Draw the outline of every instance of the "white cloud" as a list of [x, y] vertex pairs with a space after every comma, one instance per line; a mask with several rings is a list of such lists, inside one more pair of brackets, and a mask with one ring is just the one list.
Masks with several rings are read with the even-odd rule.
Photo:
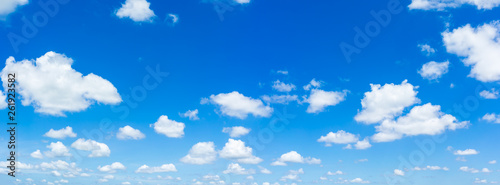
[[331, 175], [329, 176], [334, 175], [341, 175], [345, 174], [341, 171], [340, 170], [333, 172], [329, 171], [328, 170], [327, 175]]
[[51, 144], [46, 147], [52, 150], [44, 152], [46, 156], [50, 158], [54, 157], [58, 157], [71, 156], [70, 152], [69, 154], [69, 149], [61, 142], [59, 141], [55, 143], [54, 142], [50, 143]]
[[240, 4], [246, 4], [250, 3], [250, 0], [233, 0], [236, 2]]
[[72, 127], [68, 126], [65, 128], [63, 128], [59, 130], [55, 130], [51, 129], [46, 133], [45, 132], [44, 136], [47, 137], [58, 139], [65, 139], [67, 137], [71, 137], [73, 138], [77, 136], [77, 134], [73, 132], [73, 131]]
[[12, 72], [24, 75], [16, 76], [16, 91], [21, 95], [22, 101], [22, 105], [26, 106], [31, 105], [35, 108], [35, 111], [40, 113], [58, 116], [64, 116], [64, 112], [76, 112], [83, 111], [96, 102], [107, 104], [116, 104], [121, 102], [122, 100], [115, 87], [108, 81], [96, 75], [91, 73], [85, 76], [75, 70], [71, 67], [73, 60], [61, 54], [53, 52], [49, 52], [35, 60], [25, 60], [16, 62], [14, 58], [10, 56], [6, 61], [6, 65], [1, 72], [1, 76], [4, 88], [7, 89], [8, 79], [7, 75]]
[[484, 9], [488, 10], [496, 7], [500, 4], [500, 0], [412, 0], [412, 2], [409, 6], [408, 5], [409, 9], [432, 10], [435, 10], [442, 11], [449, 8], [457, 8], [463, 5], [468, 5], [475, 6], [478, 10], [480, 9]]
[[297, 101], [298, 103], [298, 96], [296, 95], [274, 95], [270, 96], [266, 95], [264, 95], [261, 97], [264, 102], [268, 103], [283, 104], [287, 104], [291, 102]]
[[91, 151], [91, 154], [87, 157], [109, 157], [110, 153], [110, 149], [109, 148], [106, 144], [95, 141], [90, 139], [86, 140], [82, 138], [79, 139], [73, 143], [72, 143], [71, 147], [75, 148], [75, 149], [87, 151]]
[[184, 131], [185, 125], [184, 123], [171, 120], [166, 115], [162, 115], [155, 123], [150, 125], [150, 127], [154, 127], [154, 129], [157, 133], [162, 134], [163, 134], [168, 137], [175, 138], [182, 138], [184, 135]]
[[372, 124], [377, 123], [385, 119], [391, 119], [401, 114], [405, 108], [421, 101], [416, 97], [418, 92], [414, 90], [418, 87], [416, 87], [404, 80], [400, 85], [390, 84], [386, 84], [382, 86], [378, 84], [370, 84], [371, 88], [371, 91], [365, 93], [364, 97], [361, 101], [362, 106], [362, 110], [355, 116], [355, 120], [367, 124]]
[[1, 1], [0, 2], [0, 20], [3, 20], [9, 14], [15, 11], [17, 8], [18, 7], [25, 5], [29, 3], [29, 0], [3, 0]]
[[463, 166], [458, 169], [465, 172], [475, 173], [479, 173], [479, 170], [472, 168], [470, 168], [466, 166]]
[[498, 99], [500, 97], [500, 93], [499, 91], [494, 89], [493, 87], [490, 91], [486, 90], [484, 90], [480, 92], [480, 96], [486, 99]]
[[261, 100], [251, 98], [243, 95], [236, 91], [232, 91], [234, 92], [223, 94], [225, 93], [221, 93], [217, 95], [211, 95], [209, 99], [211, 103], [219, 106], [221, 113], [228, 116], [235, 117], [240, 119], [244, 119], [250, 114], [257, 117], [270, 117], [273, 110], [270, 106], [265, 106]]
[[446, 167], [434, 166], [419, 167], [417, 166], [413, 168], [413, 170], [418, 171], [429, 170], [433, 171], [440, 170], [447, 171], [450, 169]]
[[[468, 76], [483, 82], [492, 82], [500, 80], [500, 52], [498, 52], [500, 49], [500, 25], [498, 21], [482, 25], [475, 28], [468, 24], [462, 27], [457, 28], [452, 31], [446, 31], [442, 33], [444, 43], [448, 52], [464, 58], [461, 61], [467, 66], [471, 66], [472, 68], [470, 73]], [[496, 0], [498, 1], [500, 4], [500, 0]]]
[[65, 175], [73, 174], [77, 175], [83, 170], [80, 168], [78, 168], [74, 162], [72, 163], [68, 163], [65, 161], [57, 160], [59, 161], [44, 162], [39, 165], [40, 167], [43, 171], [48, 170], [53, 170], [64, 171], [66, 172]]
[[303, 86], [303, 89], [308, 91], [309, 90], [312, 88], [318, 88], [322, 86], [323, 82], [319, 81], [317, 81], [314, 79], [312, 79], [307, 85]]
[[262, 159], [257, 157], [252, 154], [253, 149], [251, 147], [247, 147], [243, 141], [239, 140], [229, 139], [221, 151], [219, 151], [219, 156], [227, 159], [234, 160], [240, 163], [253, 164], [257, 164], [263, 161]]
[[136, 170], [135, 173], [152, 173], [169, 172], [177, 172], [175, 165], [171, 164], [163, 164], [162, 166], [156, 167], [150, 167], [146, 165], [143, 165]]
[[432, 80], [436, 80], [448, 72], [449, 62], [449, 61], [439, 63], [434, 61], [430, 61], [432, 62], [425, 63], [422, 67], [418, 72], [424, 79]]
[[263, 174], [271, 174], [273, 173], [269, 170], [263, 167], [259, 166], [260, 172]]
[[152, 22], [152, 18], [156, 16], [155, 15], [154, 13], [150, 8], [150, 4], [148, 1], [144, 0], [126, 0], [124, 4], [122, 4], [121, 8], [116, 11], [116, 15], [120, 18], [129, 18], [136, 22]]
[[430, 56], [431, 54], [435, 53], [435, 49], [430, 46], [431, 45], [425, 44], [419, 44], [418, 47], [422, 50], [420, 51], [425, 52], [426, 56]]
[[198, 109], [194, 109], [196, 110], [189, 110], [184, 113], [180, 114], [182, 118], [183, 117], [188, 117], [190, 121], [191, 120], [199, 120], [198, 113], [199, 113]]
[[494, 113], [487, 113], [489, 114], [485, 114], [481, 119], [492, 123], [496, 123], [500, 124], [500, 115], [498, 115]]
[[363, 140], [357, 141], [355, 145], [354, 143], [355, 148], [359, 150], [362, 150], [370, 148], [372, 146], [369, 142], [368, 138], [366, 138]]
[[491, 173], [492, 171], [487, 168], [483, 168], [481, 171], [481, 172], [486, 173]]
[[277, 91], [282, 92], [289, 92], [297, 88], [296, 87], [294, 84], [287, 84], [283, 82], [279, 81], [281, 80], [277, 80], [273, 82], [273, 84], [272, 88]]
[[355, 135], [348, 132], [343, 131], [345, 130], [340, 130], [335, 133], [331, 132], [329, 132], [326, 136], [322, 136], [316, 141], [321, 142], [325, 142], [326, 146], [331, 146], [332, 143], [339, 144], [346, 144], [358, 142], [359, 138], [359, 137]]
[[316, 164], [320, 164], [321, 162], [321, 160], [316, 158], [309, 157], [305, 158], [301, 155], [295, 151], [290, 151], [290, 152], [283, 154], [275, 161], [270, 164], [273, 166], [286, 166], [287, 164], [287, 162], [294, 163], [301, 163]]
[[165, 21], [166, 21], [171, 25], [173, 26], [174, 25], [179, 21], [179, 16], [176, 14], [175, 14], [169, 13], [171, 14], [167, 14], [167, 17]]
[[280, 74], [287, 75], [290, 73], [286, 70], [278, 70], [277, 73]]
[[281, 178], [280, 180], [285, 182], [289, 180], [294, 181], [299, 181], [299, 182], [301, 181], [299, 175], [300, 174], [304, 174], [304, 170], [301, 168], [298, 170], [289, 170], [288, 174], [282, 177]]
[[217, 152], [215, 150], [215, 146], [213, 142], [199, 142], [192, 147], [189, 152], [186, 156], [180, 159], [181, 162], [191, 164], [195, 164], [199, 165], [212, 163], [212, 162], [216, 160], [217, 156]]
[[372, 141], [379, 142], [387, 142], [402, 138], [404, 136], [429, 135], [435, 135], [443, 133], [446, 130], [454, 130], [466, 127], [469, 122], [458, 122], [456, 118], [451, 115], [441, 112], [439, 105], [434, 105], [427, 103], [428, 104], [413, 107], [409, 113], [394, 120], [384, 120], [380, 125], [376, 126], [377, 133], [372, 137]]
[[395, 169], [394, 172], [394, 174], [400, 176], [404, 176], [405, 174], [405, 172], [401, 170], [397, 169]]
[[31, 157], [39, 159], [43, 159], [43, 156], [40, 150], [37, 150], [33, 152], [30, 154]]
[[360, 178], [357, 178], [353, 179], [349, 182], [354, 183], [359, 183], [364, 184], [371, 183], [368, 181], [366, 181]]
[[308, 98], [303, 101], [309, 103], [309, 105], [306, 111], [308, 113], [316, 113], [323, 112], [326, 107], [330, 106], [334, 106], [343, 101], [344, 101], [348, 91], [347, 90], [341, 91], [343, 92], [333, 91], [326, 91], [319, 89], [312, 89], [310, 94]]
[[491, 160], [493, 161], [490, 161], [487, 163], [492, 164], [496, 164], [498, 162], [495, 160]]
[[251, 169], [248, 170], [244, 168], [237, 163], [230, 163], [227, 168], [227, 169], [222, 172], [225, 174], [234, 174], [243, 175], [254, 174], [255, 172], [255, 170]]
[[98, 166], [98, 170], [102, 172], [110, 173], [114, 173], [118, 170], [125, 170], [126, 168], [122, 163], [118, 162], [115, 162], [110, 165], [106, 165], [101, 167], [102, 166]]
[[456, 150], [454, 153], [454, 155], [477, 155], [479, 152], [474, 149], [467, 149], [465, 150]]
[[119, 130], [116, 136], [119, 139], [123, 140], [132, 139], [137, 140], [145, 138], [145, 135], [139, 130], [132, 127], [128, 125], [127, 126], [119, 128]]
[[248, 134], [248, 133], [252, 130], [241, 126], [236, 126], [234, 127], [224, 127], [222, 131], [224, 133], [229, 133], [229, 136], [233, 138], [237, 138]]

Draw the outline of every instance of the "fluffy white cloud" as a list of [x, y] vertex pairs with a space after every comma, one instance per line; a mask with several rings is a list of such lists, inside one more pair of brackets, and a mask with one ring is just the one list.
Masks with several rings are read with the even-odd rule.
[[244, 168], [237, 163], [230, 163], [227, 168], [227, 169], [222, 172], [225, 174], [231, 174], [243, 175], [254, 174], [255, 172], [255, 170], [251, 169], [248, 170]]
[[474, 149], [467, 149], [465, 150], [456, 150], [454, 153], [454, 155], [477, 155], [479, 152]]
[[185, 125], [184, 123], [171, 120], [166, 115], [162, 115], [155, 123], [150, 125], [150, 127], [154, 127], [154, 130], [158, 133], [166, 135], [167, 137], [176, 138], [180, 138], [184, 136], [184, 131]]
[[484, 9], [488, 10], [496, 7], [500, 5], [500, 0], [412, 0], [412, 3], [408, 6], [410, 9], [431, 10], [436, 10], [441, 11], [450, 8], [455, 8], [459, 7], [463, 5], [467, 5], [476, 6], [477, 9]]
[[250, 114], [257, 117], [270, 117], [273, 110], [270, 106], [265, 106], [261, 100], [251, 98], [243, 95], [236, 91], [229, 93], [221, 93], [217, 95], [211, 95], [209, 99], [211, 103], [219, 106], [221, 113], [228, 116], [235, 117], [240, 119], [244, 119]]
[[395, 169], [394, 172], [394, 174], [400, 176], [404, 176], [405, 174], [405, 172], [401, 170], [397, 169]]
[[303, 89], [308, 91], [309, 90], [313, 88], [318, 88], [322, 86], [323, 82], [315, 80], [316, 79], [312, 79], [307, 85], [303, 86]]
[[494, 113], [487, 113], [489, 114], [485, 114], [481, 119], [492, 123], [496, 123], [500, 124], [500, 115], [498, 115]]
[[191, 164], [195, 164], [199, 165], [212, 163], [212, 162], [216, 160], [217, 156], [217, 152], [215, 150], [215, 146], [213, 142], [199, 142], [192, 147], [187, 155], [180, 159], [181, 162]]
[[114, 173], [118, 170], [125, 170], [126, 168], [122, 163], [118, 162], [115, 162], [110, 165], [106, 165], [101, 167], [102, 166], [98, 166], [98, 170], [102, 172], [110, 173]]
[[198, 109], [194, 109], [196, 110], [189, 110], [184, 113], [180, 114], [182, 118], [183, 117], [188, 117], [190, 121], [191, 120], [199, 120], [198, 113], [199, 113]]
[[263, 161], [262, 159], [257, 157], [252, 154], [253, 149], [251, 147], [247, 147], [243, 141], [239, 140], [229, 139], [221, 151], [219, 151], [219, 156], [227, 159], [234, 160], [240, 163], [253, 164], [257, 164]]
[[43, 156], [40, 150], [37, 150], [33, 152], [30, 154], [31, 157], [39, 159], [43, 159]]
[[132, 139], [137, 140], [145, 138], [145, 135], [139, 130], [132, 127], [128, 125], [127, 126], [119, 128], [119, 130], [116, 136], [119, 139], [123, 140]]
[[4, 0], [0, 1], [0, 20], [3, 20], [9, 14], [15, 11], [17, 7], [25, 5], [29, 3], [29, 0]]
[[303, 101], [309, 103], [309, 105], [306, 111], [308, 113], [316, 113], [323, 112], [326, 107], [330, 106], [334, 106], [343, 101], [344, 101], [348, 91], [347, 90], [341, 91], [343, 92], [333, 91], [326, 91], [319, 89], [312, 89], [308, 98]]
[[109, 157], [110, 153], [111, 152], [109, 148], [106, 144], [95, 141], [90, 139], [86, 140], [82, 138], [79, 139], [73, 143], [72, 143], [71, 147], [79, 150], [90, 151], [91, 151], [91, 154], [87, 157]]
[[426, 55], [429, 56], [434, 53], [435, 53], [435, 49], [430, 46], [431, 45], [425, 44], [419, 44], [418, 47], [422, 50], [420, 51], [425, 52]]
[[65, 161], [59, 160], [58, 161], [44, 162], [41, 163], [39, 167], [43, 170], [56, 170], [69, 172], [69, 174], [79, 174], [82, 170], [80, 167], [79, 169], [73, 161], [73, 163], [69, 163]]
[[297, 101], [298, 103], [298, 96], [296, 95], [274, 95], [270, 96], [266, 95], [264, 95], [260, 98], [267, 103], [285, 104], [287, 104], [291, 102]]
[[277, 91], [282, 92], [289, 92], [297, 88], [296, 87], [294, 84], [287, 84], [283, 82], [279, 81], [281, 80], [277, 80], [273, 82], [273, 84], [272, 88]]
[[263, 174], [271, 174], [273, 173], [269, 170], [263, 167], [259, 166], [260, 172]]
[[493, 87], [490, 91], [486, 90], [484, 90], [480, 92], [480, 96], [486, 99], [498, 99], [500, 97], [500, 93], [499, 91], [494, 89]]
[[69, 149], [61, 142], [59, 141], [55, 143], [53, 142], [46, 147], [52, 150], [44, 152], [46, 157], [56, 157], [71, 156], [70, 152], [69, 154]]
[[[498, 21], [482, 25], [475, 28], [471, 27], [469, 24], [451, 31], [446, 31], [442, 33], [444, 43], [448, 52], [464, 58], [461, 61], [467, 66], [471, 66], [472, 68], [470, 73], [468, 76], [483, 82], [492, 82], [500, 80], [500, 52], [498, 52], [500, 49], [500, 25]], [[500, 0], [496, 0], [499, 4]]]
[[175, 166], [176, 165], [170, 164], [163, 164], [162, 166], [156, 167], [150, 167], [146, 165], [143, 165], [136, 170], [135, 173], [152, 173], [169, 172], [176, 172], [177, 170]]
[[350, 179], [350, 183], [357, 183], [366, 184], [371, 182], [367, 181], [366, 181], [360, 178], [356, 178], [351, 180]]
[[413, 170], [417, 171], [428, 170], [434, 171], [436, 170], [440, 170], [447, 171], [450, 169], [446, 167], [434, 166], [419, 167], [417, 166], [413, 168]]
[[377, 133], [371, 138], [374, 142], [387, 142], [402, 138], [404, 136], [429, 135], [435, 135], [443, 133], [446, 130], [454, 130], [466, 127], [469, 122], [458, 122], [456, 118], [451, 115], [441, 112], [439, 105], [434, 105], [427, 103], [428, 104], [413, 107], [409, 113], [394, 120], [384, 120], [380, 125], [376, 126]]
[[363, 98], [361, 102], [362, 106], [362, 110], [355, 116], [355, 120], [367, 124], [372, 124], [377, 123], [385, 119], [391, 119], [401, 114], [405, 108], [414, 104], [420, 102], [420, 101], [416, 96], [418, 92], [414, 90], [417, 88], [405, 80], [399, 85], [392, 84], [386, 84], [382, 86], [378, 84], [370, 84], [371, 88], [371, 91], [365, 93]]
[[359, 137], [355, 135], [348, 132], [343, 131], [345, 130], [340, 130], [335, 133], [331, 132], [329, 132], [326, 136], [322, 136], [316, 141], [321, 142], [325, 142], [326, 144], [326, 146], [331, 146], [332, 143], [337, 144], [345, 144], [354, 143], [358, 141], [359, 139]]
[[496, 164], [498, 162], [495, 160], [491, 160], [493, 161], [490, 161], [487, 163], [492, 164]]
[[463, 166], [458, 169], [465, 172], [475, 173], [479, 173], [479, 170], [478, 170], [474, 168], [470, 168], [467, 166]]
[[34, 106], [36, 112], [52, 115], [60, 116], [64, 116], [64, 112], [78, 112], [86, 109], [95, 102], [99, 102], [105, 104], [116, 104], [121, 102], [122, 100], [115, 87], [108, 81], [92, 73], [85, 76], [75, 70], [71, 67], [73, 60], [61, 54], [53, 52], [49, 52], [35, 60], [24, 60], [16, 62], [14, 57], [9, 57], [6, 61], [6, 65], [1, 72], [1, 76], [4, 88], [7, 89], [8, 77], [8, 73], [24, 74], [16, 76], [16, 91], [21, 95], [22, 101], [22, 105], [26, 106], [30, 105]]
[[418, 72], [424, 79], [433, 80], [440, 78], [440, 77], [448, 72], [449, 62], [449, 61], [439, 63], [434, 61], [430, 61], [432, 62], [425, 63], [422, 67]]
[[359, 150], [362, 150], [370, 148], [372, 146], [369, 142], [369, 140], [370, 139], [366, 138], [363, 140], [357, 141], [355, 145], [354, 143], [355, 148]]
[[152, 18], [156, 16], [155, 15], [154, 13], [150, 8], [150, 3], [146, 0], [126, 0], [124, 4], [122, 4], [121, 8], [116, 11], [116, 15], [120, 18], [129, 18], [136, 22], [152, 22]]
[[288, 174], [282, 177], [281, 178], [280, 180], [285, 182], [289, 180], [294, 181], [301, 181], [299, 175], [300, 174], [304, 174], [304, 170], [301, 168], [298, 170], [289, 170]]
[[329, 171], [328, 170], [327, 175], [341, 175], [345, 174], [341, 171], [340, 170], [333, 172]]
[[72, 127], [68, 126], [65, 128], [63, 128], [59, 130], [55, 130], [51, 129], [46, 133], [45, 132], [44, 136], [47, 137], [58, 139], [65, 139], [67, 137], [76, 137], [77, 135], [78, 134], [74, 133]]
[[301, 163], [316, 164], [320, 164], [321, 162], [321, 160], [316, 158], [309, 157], [305, 158], [301, 155], [295, 151], [290, 151], [290, 152], [283, 154], [275, 161], [270, 164], [273, 166], [286, 166], [287, 164], [287, 162], [296, 163]]
[[229, 136], [233, 138], [237, 138], [248, 134], [248, 133], [252, 130], [241, 126], [236, 126], [234, 127], [224, 127], [222, 131], [224, 133], [229, 133]]

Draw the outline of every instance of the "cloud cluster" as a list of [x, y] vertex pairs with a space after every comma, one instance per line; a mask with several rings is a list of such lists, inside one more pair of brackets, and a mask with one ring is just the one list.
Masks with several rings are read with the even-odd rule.
[[146, 0], [126, 0], [124, 4], [116, 11], [116, 16], [120, 18], [129, 18], [134, 21], [137, 22], [152, 22], [152, 18], [156, 17], [155, 16], [154, 12], [150, 9], [150, 3]]
[[287, 163], [299, 163], [316, 164], [320, 164], [321, 162], [321, 160], [316, 158], [311, 157], [307, 157], [305, 158], [300, 154], [295, 151], [290, 151], [290, 152], [283, 154], [275, 161], [270, 164], [273, 166], [287, 166]]
[[[471, 66], [472, 68], [470, 73], [468, 76], [476, 79], [482, 82], [492, 82], [500, 80], [500, 52], [498, 52], [500, 49], [500, 25], [498, 21], [484, 24], [477, 27], [473, 27], [468, 24], [450, 31], [446, 31], [442, 33], [443, 41], [448, 52], [464, 58], [461, 61], [467, 66]], [[494, 0], [499, 4], [500, 0]], [[485, 1], [475, 1], [478, 2], [487, 2]], [[488, 2], [494, 2], [493, 0]]]
[[245, 96], [236, 91], [229, 93], [221, 93], [217, 95], [212, 95], [207, 99], [202, 99], [202, 104], [209, 102], [218, 106], [221, 113], [228, 116], [235, 117], [240, 119], [244, 119], [250, 114], [257, 117], [270, 117], [273, 110], [270, 106], [265, 106], [261, 100]]
[[178, 122], [174, 120], [170, 120], [167, 115], [162, 115], [155, 123], [150, 125], [150, 127], [154, 127], [154, 129], [157, 133], [162, 134], [168, 137], [173, 138], [181, 138], [184, 136], [184, 132], [185, 124], [181, 122]]
[[410, 10], [411, 9], [430, 10], [435, 10], [442, 11], [446, 9], [453, 8], [457, 8], [462, 6], [463, 5], [469, 5], [474, 6], [478, 9], [483, 9], [488, 10], [499, 6], [500, 4], [500, 0], [412, 0], [411, 4], [408, 6]]
[[75, 70], [71, 67], [73, 60], [64, 55], [53, 52], [49, 52], [35, 60], [29, 60], [15, 61], [14, 57], [10, 57], [6, 60], [6, 64], [0, 75], [3, 83], [4, 89], [7, 89], [8, 79], [7, 75], [10, 73], [24, 74], [16, 76], [16, 91], [21, 95], [22, 101], [22, 105], [26, 106], [31, 105], [35, 108], [35, 111], [40, 113], [58, 116], [64, 116], [64, 112], [76, 112], [83, 111], [96, 102], [107, 104], [119, 104], [122, 100], [115, 87], [108, 81], [99, 76], [91, 73], [85, 76]]

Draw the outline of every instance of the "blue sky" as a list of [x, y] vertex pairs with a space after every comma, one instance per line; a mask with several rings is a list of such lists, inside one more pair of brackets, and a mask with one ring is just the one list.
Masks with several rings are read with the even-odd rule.
[[[500, 1], [425, 0], [353, 1], [290, 1], [229, 0], [177, 1], [143, 0], [97, 1], [45, 0], [3, 0], [0, 4], [0, 55], [5, 60], [0, 73], [3, 84], [1, 99], [5, 99], [9, 72], [17, 75], [17, 173], [15, 178], [6, 175], [9, 170], [3, 169], [0, 181], [9, 184], [334, 184], [467, 184], [500, 182], [498, 163], [500, 151], [495, 140], [500, 130], [499, 86], [500, 78], [500, 24], [498, 20]], [[0, 103], [1, 113], [7, 114], [7, 103]], [[9, 151], [5, 145], [0, 151], [6, 158]], [[8, 139], [4, 132], [0, 142], [7, 143]], [[6, 115], [1, 128], [7, 130]]]

